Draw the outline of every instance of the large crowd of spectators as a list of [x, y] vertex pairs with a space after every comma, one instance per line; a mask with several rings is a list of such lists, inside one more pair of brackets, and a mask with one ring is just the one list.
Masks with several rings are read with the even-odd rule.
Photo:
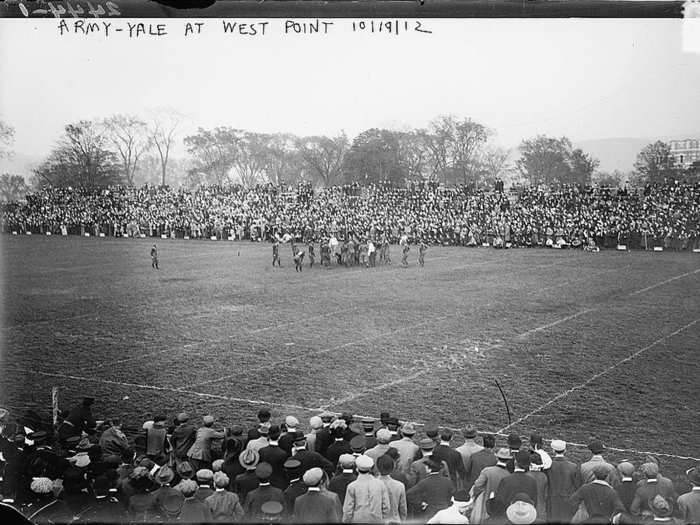
[[675, 250], [695, 249], [700, 242], [700, 185], [685, 185], [674, 181], [633, 191], [618, 188], [565, 186], [556, 188], [532, 187], [517, 191], [476, 191], [468, 187], [442, 187], [435, 183], [413, 183], [403, 187], [384, 185], [349, 185], [315, 189], [305, 183], [293, 188], [264, 185], [247, 188], [235, 185], [225, 187], [209, 186], [192, 189], [161, 187], [113, 187], [108, 189], [46, 188], [27, 196], [26, 203], [8, 203], [1, 208], [2, 232], [126, 236], [163, 236], [181, 238], [268, 240], [286, 234], [305, 242], [318, 242], [330, 237], [378, 240], [386, 235], [393, 244], [405, 233], [415, 243], [474, 246], [489, 245], [500, 247], [548, 246], [553, 248], [590, 246], [611, 247], [621, 244], [633, 249], [652, 249], [657, 246]]
[[259, 409], [255, 425], [220, 426], [211, 414], [197, 419], [184, 412], [170, 418], [160, 414], [143, 423], [143, 427], [127, 435], [119, 417], [97, 422], [92, 412], [93, 399], [87, 398], [72, 409], [62, 413], [56, 424], [43, 424], [35, 413], [15, 419], [7, 410], [0, 410], [0, 473], [3, 477], [0, 490], [3, 505], [11, 505], [35, 523], [207, 523], [211, 522], [288, 523], [514, 523], [666, 523], [674, 525], [700, 524], [700, 464], [686, 470], [689, 491], [679, 495], [673, 482], [664, 476], [658, 461], [649, 455], [643, 461], [611, 463], [601, 440], [591, 439], [587, 461], [573, 462], [564, 441], [555, 439], [546, 446], [541, 434], [534, 433], [526, 439], [513, 432], [498, 448], [494, 434], [478, 434], [470, 424], [460, 431], [464, 443], [455, 447], [454, 432], [450, 428], [424, 427], [382, 413], [377, 420], [323, 412], [302, 423], [293, 415], [273, 417], [268, 409]]

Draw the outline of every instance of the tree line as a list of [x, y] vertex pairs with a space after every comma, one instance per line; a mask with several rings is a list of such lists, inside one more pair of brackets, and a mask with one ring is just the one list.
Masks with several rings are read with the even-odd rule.
[[[343, 133], [333, 136], [318, 135], [301, 137], [288, 133], [261, 133], [230, 127], [200, 128], [193, 134], [182, 137], [183, 116], [174, 111], [160, 110], [147, 119], [121, 114], [101, 119], [83, 120], [66, 125], [63, 134], [41, 165], [35, 168], [32, 186], [84, 186], [103, 187], [116, 184], [132, 185], [145, 182], [163, 185], [240, 184], [250, 186], [258, 183], [289, 184], [305, 181], [324, 186], [357, 182], [363, 184], [382, 181], [400, 185], [410, 181], [437, 181], [447, 185], [470, 185], [475, 188], [486, 187], [503, 177], [529, 184], [600, 184], [619, 185], [626, 179], [633, 183], [659, 182], [668, 177], [697, 177], [700, 166], [682, 172], [674, 163], [668, 144], [658, 141], [640, 150], [632, 177], [619, 173], [597, 172], [599, 161], [574, 145], [566, 136], [558, 138], [541, 135], [523, 140], [515, 153], [493, 145], [494, 130], [469, 118], [439, 116], [422, 129], [394, 130], [373, 128], [364, 131], [351, 140]], [[29, 190], [23, 178], [6, 174], [0, 180], [0, 198], [7, 200]], [[8, 155], [14, 132], [13, 128], [0, 120], [0, 156]], [[181, 139], [189, 158], [173, 159], [171, 153]], [[517, 159], [512, 165], [508, 159], [516, 155]]]

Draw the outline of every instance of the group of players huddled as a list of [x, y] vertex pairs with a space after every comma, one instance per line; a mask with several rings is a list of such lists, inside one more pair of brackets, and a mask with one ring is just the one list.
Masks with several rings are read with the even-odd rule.
[[[319, 243], [320, 261], [320, 266], [329, 267], [333, 265], [349, 267], [354, 266], [363, 266], [369, 268], [377, 266], [377, 254], [379, 254], [378, 265], [391, 265], [390, 240], [386, 233], [374, 239], [370, 236], [359, 236], [351, 234], [340, 240], [334, 235], [322, 237]], [[308, 257], [309, 265], [312, 269], [316, 261], [316, 249], [314, 241], [310, 240], [297, 244], [292, 236], [288, 234], [280, 236], [276, 235], [272, 242], [272, 265], [281, 267], [280, 246], [290, 242], [296, 272], [302, 272], [304, 258]], [[408, 257], [410, 250], [410, 241], [408, 236], [405, 232], [399, 239], [399, 245], [401, 252], [401, 267], [408, 268]], [[418, 264], [423, 268], [428, 245], [421, 239], [418, 244]]]

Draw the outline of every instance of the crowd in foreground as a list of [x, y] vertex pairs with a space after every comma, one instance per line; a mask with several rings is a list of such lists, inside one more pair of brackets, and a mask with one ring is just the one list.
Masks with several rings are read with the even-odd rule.
[[532, 187], [514, 191], [477, 191], [468, 186], [443, 187], [433, 182], [412, 183], [404, 187], [382, 184], [333, 186], [314, 190], [308, 183], [290, 189], [269, 184], [246, 188], [239, 186], [208, 186], [191, 189], [163, 187], [114, 187], [102, 189], [48, 187], [27, 196], [26, 203], [9, 203], [2, 206], [2, 231], [10, 233], [102, 235], [251, 240], [268, 241], [287, 233], [300, 242], [320, 242], [333, 236], [340, 239], [363, 238], [376, 242], [384, 235], [394, 244], [406, 233], [414, 244], [480, 246], [486, 244], [518, 247], [545, 246], [558, 248], [591, 246], [610, 247], [622, 244], [632, 249], [652, 249], [656, 247], [677, 250], [695, 249], [700, 245], [700, 184], [690, 185], [670, 181], [636, 190], [588, 186]]
[[546, 448], [542, 436], [534, 432], [526, 442], [517, 434], [508, 435], [507, 446], [496, 448], [493, 434], [478, 434], [470, 424], [463, 429], [464, 444], [454, 448], [452, 429], [425, 427], [420, 433], [416, 425], [382, 413], [378, 421], [325, 412], [313, 417], [303, 426], [292, 414], [276, 422], [267, 408], [257, 411], [258, 423], [248, 430], [239, 424], [221, 429], [210, 414], [195, 422], [186, 412], [171, 418], [159, 415], [146, 422], [135, 435], [126, 436], [119, 418], [96, 422], [92, 412], [93, 399], [89, 398], [61, 415], [57, 425], [40, 431], [40, 420], [14, 420], [5, 409], [0, 414], [3, 479], [0, 491], [3, 504], [14, 506], [36, 523], [220, 522], [359, 523], [499, 524], [562, 523], [664, 523], [676, 525], [700, 523], [700, 464], [686, 471], [692, 490], [679, 496], [672, 482], [661, 473], [659, 463], [650, 455], [639, 465], [625, 460], [616, 465], [607, 460], [604, 444], [596, 438], [589, 443], [591, 459], [578, 465], [567, 457], [567, 443], [554, 438]]

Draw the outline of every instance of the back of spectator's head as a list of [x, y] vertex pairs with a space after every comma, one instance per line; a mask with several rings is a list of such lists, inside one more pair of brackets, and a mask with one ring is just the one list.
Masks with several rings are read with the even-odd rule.
[[512, 433], [508, 435], [507, 441], [508, 447], [512, 450], [519, 450], [522, 444], [522, 442], [520, 436], [516, 433]]
[[593, 473], [594, 475], [597, 480], [606, 480], [609, 475], [609, 471], [605, 466], [601, 465], [596, 465], [593, 469]]
[[482, 439], [483, 441], [483, 446], [488, 449], [493, 449], [495, 446], [495, 436], [492, 434], [485, 434]]
[[260, 423], [263, 423], [269, 421], [271, 417], [271, 413], [269, 409], [267, 408], [263, 408], [258, 411], [257, 416], [258, 419]]
[[425, 432], [427, 437], [435, 441], [438, 437], [439, 431], [438, 427], [434, 426], [428, 426], [430, 427], [426, 427]]
[[216, 488], [225, 488], [230, 484], [230, 480], [227, 474], [219, 471], [215, 473], [213, 478], [214, 484]]
[[617, 468], [620, 474], [625, 477], [630, 477], [633, 475], [635, 468], [632, 463], [627, 461], [623, 461], [618, 464]]
[[649, 462], [641, 465], [640, 470], [648, 479], [656, 478], [659, 472], [658, 464]]
[[268, 433], [268, 439], [274, 441], [278, 440], [281, 434], [281, 429], [279, 425], [274, 424], [270, 426]]
[[383, 444], [387, 444], [391, 442], [392, 435], [390, 431], [386, 428], [382, 428], [377, 431], [376, 436], [378, 443]]
[[700, 463], [699, 465], [686, 471], [686, 475], [687, 475], [690, 482], [695, 486], [700, 486]]
[[198, 491], [198, 486], [196, 482], [192, 480], [183, 480], [179, 485], [179, 489], [182, 493], [185, 498], [189, 498], [193, 496]]
[[540, 449], [542, 448], [543, 440], [542, 435], [538, 432], [533, 432], [530, 437], [530, 444], [533, 449]]
[[531, 461], [531, 455], [530, 451], [522, 447], [515, 455], [515, 461], [519, 467], [527, 471], [529, 468]]
[[599, 455], [603, 453], [604, 449], [604, 446], [601, 440], [597, 439], [592, 439], [594, 440], [591, 440], [588, 446], [589, 450], [595, 455]]
[[439, 472], [442, 467], [442, 462], [430, 456], [430, 457], [426, 458], [425, 463], [425, 464], [429, 469], [432, 472]]
[[388, 475], [393, 471], [394, 467], [394, 461], [389, 455], [383, 455], [378, 458], [376, 463], [377, 469], [381, 475]]
[[447, 428], [443, 428], [440, 432], [440, 439], [443, 441], [448, 442], [452, 440], [453, 434], [452, 430], [451, 430]]

